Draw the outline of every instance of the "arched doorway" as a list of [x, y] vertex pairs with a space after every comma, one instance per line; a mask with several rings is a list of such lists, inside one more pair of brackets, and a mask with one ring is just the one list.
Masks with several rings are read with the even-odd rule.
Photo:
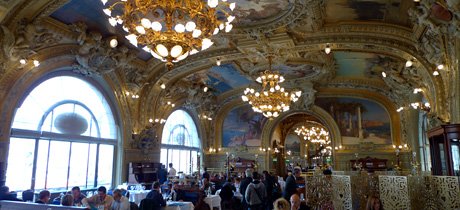
[[[284, 175], [289, 167], [300, 165], [303, 167], [307, 166], [311, 167], [325, 164], [334, 165], [334, 151], [331, 149], [336, 146], [340, 146], [340, 132], [336, 124], [330, 115], [319, 107], [313, 106], [310, 112], [302, 111], [294, 111], [290, 112], [276, 120], [270, 122], [264, 130], [265, 132], [269, 132], [270, 136], [264, 137], [265, 145], [270, 146], [274, 152], [266, 155], [268, 160], [265, 168], [274, 171], [278, 174]], [[323, 128], [324, 131], [328, 133], [328, 137], [329, 143], [325, 144], [320, 144], [314, 143], [295, 132], [296, 128], [303, 127], [301, 126]]]

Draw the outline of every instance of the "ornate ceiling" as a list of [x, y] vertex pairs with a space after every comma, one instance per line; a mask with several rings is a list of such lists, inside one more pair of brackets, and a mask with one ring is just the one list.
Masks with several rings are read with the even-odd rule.
[[[53, 66], [63, 68], [55, 61], [61, 61], [78, 73], [93, 77], [100, 77], [108, 81], [121, 104], [126, 104], [129, 108], [125, 111], [133, 124], [141, 125], [151, 117], [165, 118], [173, 108], [165, 105], [167, 101], [193, 109], [197, 112], [207, 111], [216, 115], [227, 106], [241, 103], [240, 98], [243, 89], [250, 85], [258, 73], [268, 67], [265, 57], [268, 53], [276, 55], [274, 67], [287, 77], [286, 86], [304, 89], [304, 106], [318, 94], [323, 94], [324, 90], [345, 88], [372, 92], [383, 96], [397, 107], [407, 105], [414, 97], [411, 92], [415, 88], [422, 88], [426, 99], [433, 104], [433, 117], [448, 121], [452, 120], [450, 102], [457, 66], [452, 63], [458, 50], [454, 42], [459, 34], [455, 26], [458, 20], [458, 3], [453, 1], [437, 3], [431, 0], [415, 5], [412, 0], [250, 0], [237, 0], [236, 26], [230, 34], [218, 34], [213, 48], [189, 57], [185, 60], [176, 64], [173, 70], [167, 70], [164, 64], [141, 50], [129, 44], [122, 29], [111, 27], [105, 19], [100, 1], [92, 0], [0, 0], [0, 8], [2, 56], [0, 86], [2, 99], [12, 96], [8, 91], [19, 82], [18, 77], [35, 73], [32, 65], [20, 66], [17, 62], [19, 58], [33, 58], [41, 60], [40, 70], [51, 71]], [[433, 76], [433, 71], [438, 64], [445, 64], [449, 70], [441, 71], [438, 77]], [[121, 44], [115, 48], [110, 48], [106, 42], [116, 36]], [[139, 99], [133, 100], [125, 95], [126, 91], [140, 95]], [[413, 67], [405, 68], [403, 64], [410, 59], [415, 61]], [[333, 51], [329, 55], [323, 51], [328, 42]], [[165, 90], [160, 88], [161, 83], [167, 85]], [[215, 65], [217, 60], [223, 63], [219, 66]], [[209, 88], [208, 92], [202, 91], [205, 86]], [[382, 72], [386, 73], [387, 77], [382, 77]]]

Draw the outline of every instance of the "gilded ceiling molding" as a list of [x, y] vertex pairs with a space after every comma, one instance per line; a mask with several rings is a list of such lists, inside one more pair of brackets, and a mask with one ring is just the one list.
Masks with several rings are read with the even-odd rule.
[[382, 105], [388, 113], [390, 117], [391, 124], [391, 128], [392, 140], [394, 144], [400, 145], [406, 142], [408, 140], [402, 140], [401, 129], [401, 118], [399, 114], [396, 110], [397, 108], [394, 103], [390, 101], [387, 97], [378, 93], [373, 92], [366, 90], [357, 89], [335, 88], [318, 88], [317, 97], [352, 97], [361, 98], [374, 101]]
[[415, 42], [412, 30], [409, 28], [397, 25], [385, 23], [381, 23], [377, 24], [375, 22], [354, 21], [350, 22], [342, 22], [334, 24], [330, 24], [326, 25], [319, 30], [314, 32], [305, 32], [297, 30], [291, 30], [287, 32], [292, 34], [294, 37], [298, 37], [300, 39], [307, 39], [320, 37], [329, 36], [341, 35], [346, 34], [350, 36], [357, 35], [375, 35], [384, 38], [388, 38], [398, 40], [404, 42]]
[[22, 19], [26, 19], [30, 21], [34, 21], [41, 18], [48, 16], [56, 10], [68, 2], [70, 0], [26, 0], [17, 5], [12, 9], [9, 10], [7, 15], [3, 20], [2, 24], [14, 27], [14, 25]]

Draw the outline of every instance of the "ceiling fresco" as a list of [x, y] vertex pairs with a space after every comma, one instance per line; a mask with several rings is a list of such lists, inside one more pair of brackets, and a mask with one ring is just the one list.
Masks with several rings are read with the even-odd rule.
[[[127, 34], [120, 26], [114, 27], [110, 25], [108, 21], [106, 16], [103, 11], [104, 5], [98, 0], [73, 0], [63, 6], [53, 13], [52, 12], [51, 17], [62, 22], [66, 24], [71, 24], [79, 22], [84, 22], [87, 26], [89, 31], [96, 31], [101, 33], [103, 37], [116, 36], [124, 45], [134, 49], [136, 48], [128, 42], [125, 37]], [[138, 57], [145, 61], [153, 57], [150, 54], [142, 50], [139, 50]]]
[[381, 72], [391, 69], [402, 67], [403, 63], [391, 57], [371, 53], [349, 52], [339, 51], [334, 53], [334, 57], [338, 66], [336, 76], [345, 77], [352, 77], [381, 78]]
[[278, 71], [288, 80], [290, 80], [302, 78], [308, 78], [316, 75], [317, 73], [314, 68], [313, 66], [306, 64], [282, 64], [278, 65], [274, 65], [272, 70]]
[[237, 6], [234, 12], [234, 14], [237, 18], [234, 20], [238, 23], [243, 25], [248, 24], [257, 24], [257, 22], [263, 20], [278, 16], [282, 14], [288, 10], [291, 5], [290, 0], [235, 0]]
[[398, 24], [408, 25], [409, 23], [407, 12], [409, 7], [413, 5], [410, 1], [402, 0], [403, 1], [389, 0], [327, 0], [326, 3], [326, 22], [334, 23], [346, 20], [350, 21], [354, 20], [363, 21], [383, 21], [391, 23]]
[[210, 87], [213, 93], [217, 95], [237, 88], [251, 84], [253, 82], [245, 76], [238, 70], [237, 70], [233, 64], [224, 64], [220, 66], [215, 66], [208, 70], [198, 72], [190, 75], [183, 79], [187, 82], [193, 83], [206, 84], [206, 86]]

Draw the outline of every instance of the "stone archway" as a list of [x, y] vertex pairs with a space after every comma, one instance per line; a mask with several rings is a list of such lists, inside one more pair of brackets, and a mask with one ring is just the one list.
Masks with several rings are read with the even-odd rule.
[[[272, 139], [274, 133], [279, 124], [291, 116], [302, 114], [308, 115], [312, 117], [325, 126], [328, 130], [330, 134], [331, 140], [331, 144], [332, 148], [341, 145], [341, 137], [340, 130], [338, 126], [332, 116], [323, 109], [313, 104], [310, 110], [305, 110], [295, 109], [284, 113], [277, 118], [273, 120], [268, 122], [264, 127], [262, 135], [262, 147], [272, 147], [274, 139]], [[265, 161], [264, 169], [267, 170], [273, 169], [270, 166], [270, 162], [271, 162], [269, 153], [266, 153], [264, 157]], [[332, 156], [335, 157], [335, 151], [333, 151]]]

